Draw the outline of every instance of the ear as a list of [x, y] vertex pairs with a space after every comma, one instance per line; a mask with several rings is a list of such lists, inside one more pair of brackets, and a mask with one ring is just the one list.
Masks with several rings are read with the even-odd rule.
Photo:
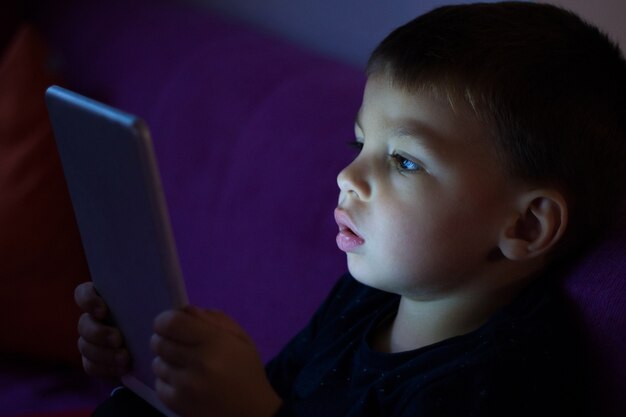
[[561, 193], [550, 189], [542, 189], [526, 192], [517, 199], [517, 212], [506, 226], [502, 234], [499, 247], [504, 256], [511, 260], [521, 260], [533, 258], [544, 255], [561, 239], [567, 226], [568, 212], [566, 200]]

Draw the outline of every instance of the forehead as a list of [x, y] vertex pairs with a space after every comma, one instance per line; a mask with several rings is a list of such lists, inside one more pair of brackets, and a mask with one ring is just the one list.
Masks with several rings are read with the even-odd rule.
[[488, 171], [492, 174], [502, 174], [502, 168], [494, 140], [484, 122], [475, 114], [470, 105], [458, 100], [450, 100], [444, 95], [424, 90], [409, 91], [395, 86], [386, 76], [370, 76], [367, 82], [364, 93], [363, 102], [357, 117], [357, 135], [363, 134], [367, 143], [367, 138], [389, 140], [397, 138], [412, 141], [448, 165], [464, 166], [473, 169]]
[[362, 105], [357, 116], [357, 125], [365, 129], [369, 123], [372, 128], [384, 130], [399, 130], [405, 133], [416, 133], [443, 142], [450, 142], [477, 141], [486, 142], [488, 129], [472, 110], [470, 106], [461, 100], [455, 100], [444, 94], [440, 94], [425, 88], [421, 89], [409, 90], [395, 86], [387, 76], [381, 75], [373, 75], [367, 80]]

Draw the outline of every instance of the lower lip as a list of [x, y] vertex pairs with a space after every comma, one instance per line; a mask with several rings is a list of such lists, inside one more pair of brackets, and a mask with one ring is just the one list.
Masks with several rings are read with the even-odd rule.
[[350, 252], [362, 245], [366, 242], [361, 238], [346, 230], [339, 232], [336, 238], [336, 242], [339, 249], [345, 252]]

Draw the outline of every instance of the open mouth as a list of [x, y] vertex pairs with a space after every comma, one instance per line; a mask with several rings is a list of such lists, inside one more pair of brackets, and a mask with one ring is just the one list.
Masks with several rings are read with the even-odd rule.
[[352, 229], [344, 225], [339, 225], [340, 234], [341, 233], [342, 233], [349, 236], [359, 237]]
[[358, 233], [352, 221], [346, 212], [340, 209], [335, 209], [335, 219], [339, 228], [339, 232], [336, 238], [336, 242], [340, 250], [347, 252], [353, 251], [357, 248], [365, 243], [365, 241]]

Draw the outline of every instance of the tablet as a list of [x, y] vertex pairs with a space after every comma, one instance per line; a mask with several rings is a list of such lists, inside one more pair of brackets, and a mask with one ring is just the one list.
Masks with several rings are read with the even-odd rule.
[[90, 272], [95, 286], [110, 308], [115, 323], [121, 331], [132, 358], [132, 370], [121, 379], [126, 386], [168, 416], [174, 416], [157, 398], [154, 388], [155, 379], [151, 366], [154, 356], [149, 346], [154, 318], [164, 310], [186, 306], [188, 301], [174, 242], [153, 148], [146, 124], [139, 118], [57, 86], [52, 86], [46, 92], [46, 103]]

